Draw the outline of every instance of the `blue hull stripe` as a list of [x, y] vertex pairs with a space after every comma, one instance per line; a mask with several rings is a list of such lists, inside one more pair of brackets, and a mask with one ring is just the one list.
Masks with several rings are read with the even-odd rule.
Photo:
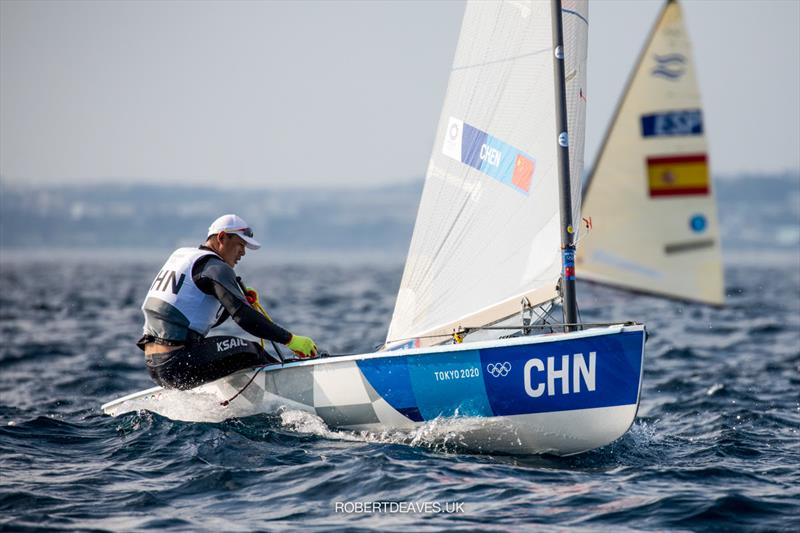
[[441, 416], [493, 416], [483, 381], [480, 377], [480, 367], [481, 363], [480, 350], [453, 353], [426, 355], [409, 358], [408, 364], [411, 383], [421, 414], [426, 421]]
[[638, 396], [642, 360], [643, 332], [638, 331], [544, 343], [442, 353], [368, 359], [357, 362], [360, 370], [375, 390], [395, 409], [413, 421], [430, 420], [440, 416], [499, 416], [562, 411], [636, 404]]

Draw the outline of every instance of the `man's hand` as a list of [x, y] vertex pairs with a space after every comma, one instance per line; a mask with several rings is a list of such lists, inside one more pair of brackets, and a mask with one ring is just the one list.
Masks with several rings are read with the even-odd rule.
[[245, 296], [248, 303], [253, 307], [259, 300], [257, 291], [253, 288], [247, 287], [245, 291]]
[[286, 346], [302, 359], [317, 357], [317, 348], [313, 340], [308, 337], [297, 335], [292, 335], [292, 338]]

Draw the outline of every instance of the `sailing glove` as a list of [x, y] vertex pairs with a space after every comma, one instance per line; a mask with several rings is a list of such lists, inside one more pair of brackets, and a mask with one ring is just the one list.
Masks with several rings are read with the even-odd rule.
[[308, 337], [297, 335], [292, 335], [292, 337], [286, 346], [302, 359], [316, 357], [317, 353], [317, 348], [313, 340]]

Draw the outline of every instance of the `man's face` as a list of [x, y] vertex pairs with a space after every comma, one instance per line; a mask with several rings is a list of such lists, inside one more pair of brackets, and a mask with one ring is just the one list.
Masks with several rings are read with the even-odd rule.
[[219, 254], [222, 258], [229, 266], [234, 267], [239, 260], [245, 255], [246, 251], [245, 241], [236, 234], [226, 233], [220, 236], [220, 247]]

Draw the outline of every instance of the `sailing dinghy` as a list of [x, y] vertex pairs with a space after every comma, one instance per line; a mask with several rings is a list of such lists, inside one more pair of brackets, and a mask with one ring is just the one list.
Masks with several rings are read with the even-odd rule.
[[[510, 1], [468, 2], [402, 282], [384, 349], [377, 352], [300, 361], [243, 371], [186, 392], [154, 388], [105, 404], [102, 411], [115, 416], [142, 408], [174, 419], [210, 422], [290, 408], [316, 414], [330, 427], [379, 433], [413, 431], [426, 424], [454, 422], [460, 444], [478, 452], [574, 454], [608, 444], [625, 433], [634, 420], [638, 407], [646, 333], [642, 324], [610, 324], [589, 328], [576, 323], [573, 217], [578, 217], [579, 179], [582, 165], [585, 109], [585, 71], [588, 22], [586, 1]], [[565, 317], [557, 332], [542, 334], [536, 323], [522, 322], [524, 312], [561, 300]], [[517, 316], [516, 330], [500, 330], [506, 337], [461, 342], [461, 335]], [[219, 403], [239, 393], [226, 407]]]
[[640, 56], [608, 130], [593, 171], [584, 190], [582, 211], [587, 220], [591, 217], [592, 230], [579, 244], [577, 258], [581, 278], [626, 289], [716, 305], [724, 305], [724, 284], [717, 210], [710, 175], [704, 119], [692, 52], [680, 5], [675, 0], [668, 0], [663, 9]]

